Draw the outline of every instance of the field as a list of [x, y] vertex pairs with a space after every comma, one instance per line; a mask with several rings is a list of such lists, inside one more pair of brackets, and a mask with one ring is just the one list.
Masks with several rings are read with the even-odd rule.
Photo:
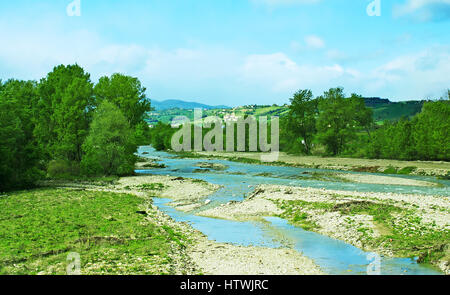
[[80, 255], [83, 274], [172, 274], [177, 273], [175, 266], [182, 255], [182, 249], [188, 241], [182, 233], [174, 230], [168, 225], [157, 225], [158, 221], [147, 200], [128, 194], [67, 189], [47, 188], [8, 194], [0, 197], [0, 254], [0, 274], [66, 274], [67, 260], [68, 253], [75, 252]]

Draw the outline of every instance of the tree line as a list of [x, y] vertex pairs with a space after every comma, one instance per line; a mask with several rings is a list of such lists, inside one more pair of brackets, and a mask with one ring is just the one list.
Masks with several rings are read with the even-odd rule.
[[[290, 100], [289, 111], [287, 115], [280, 118], [280, 150], [291, 154], [372, 158], [408, 160], [450, 160], [450, 143], [448, 131], [450, 127], [450, 103], [448, 99], [450, 91], [445, 98], [435, 101], [429, 101], [424, 104], [422, 112], [412, 118], [405, 117], [396, 122], [386, 121], [380, 125], [375, 123], [372, 108], [366, 106], [364, 98], [358, 94], [345, 95], [343, 88], [332, 88], [316, 98], [310, 90], [298, 90]], [[150, 131], [152, 145], [158, 150], [171, 150], [171, 137], [177, 130], [166, 124], [160, 122]], [[248, 143], [248, 131], [246, 135]], [[223, 141], [226, 142], [226, 134]], [[206, 129], [204, 133], [210, 131]]]
[[151, 111], [151, 105], [145, 94], [146, 90], [138, 79], [120, 74], [100, 78], [97, 84], [92, 83], [90, 76], [83, 68], [77, 65], [59, 65], [39, 81], [22, 81], [11, 79], [5, 82], [0, 81], [0, 165], [0, 191], [29, 187], [47, 175], [51, 177], [122, 175], [133, 173], [136, 159], [134, 155], [138, 145], [145, 144], [149, 132], [147, 124], [144, 120], [147, 112]]
[[450, 160], [450, 142], [449, 138], [450, 122], [450, 91], [446, 92], [448, 96], [437, 101], [429, 101], [425, 103], [421, 112], [412, 118], [405, 117], [396, 122], [386, 121], [381, 125], [375, 124], [372, 109], [366, 106], [364, 100], [361, 96], [353, 94], [348, 98], [344, 93], [343, 88], [334, 88], [315, 98], [310, 90], [300, 90], [294, 94], [289, 107], [289, 113], [282, 121], [281, 133], [282, 137], [282, 150], [293, 153], [310, 154], [314, 153], [324, 155], [405, 160]]

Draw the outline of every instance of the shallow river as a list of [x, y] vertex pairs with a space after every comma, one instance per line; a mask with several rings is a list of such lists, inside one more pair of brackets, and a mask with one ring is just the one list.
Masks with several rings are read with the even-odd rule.
[[[327, 170], [260, 165], [239, 163], [221, 160], [187, 159], [179, 159], [168, 153], [155, 151], [152, 147], [141, 147], [138, 152], [141, 157], [154, 158], [167, 166], [162, 169], [141, 170], [135, 171], [140, 174], [169, 175], [179, 177], [198, 179], [224, 186], [206, 199], [213, 201], [207, 207], [214, 207], [230, 201], [242, 201], [246, 194], [251, 193], [256, 185], [263, 184], [285, 185], [354, 191], [381, 192], [410, 193], [450, 196], [449, 181], [437, 180], [431, 177], [401, 176], [420, 180], [425, 180], [442, 183], [441, 187], [424, 187], [355, 183], [339, 182], [332, 179], [325, 181], [312, 179], [310, 172], [335, 172]], [[176, 221], [182, 221], [190, 223], [194, 228], [202, 232], [210, 239], [219, 242], [246, 246], [283, 247], [292, 247], [315, 261], [323, 271], [329, 274], [367, 274], [367, 268], [371, 269], [375, 262], [371, 253], [365, 252], [347, 243], [293, 226], [283, 219], [272, 217], [267, 217], [265, 222], [242, 222], [223, 220], [197, 216], [195, 212], [185, 213], [176, 210], [167, 204], [171, 200], [154, 198], [154, 204]], [[416, 264], [415, 259], [381, 257], [381, 274], [421, 274], [430, 275], [443, 274], [438, 270], [429, 266]], [[195, 165], [200, 162], [216, 163], [226, 165], [227, 169], [223, 171], [207, 171], [207, 173], [199, 173], [200, 169]]]

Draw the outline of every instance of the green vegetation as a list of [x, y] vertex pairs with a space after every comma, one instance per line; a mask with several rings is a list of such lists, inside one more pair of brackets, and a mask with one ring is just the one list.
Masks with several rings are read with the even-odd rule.
[[83, 174], [100, 176], [118, 174], [132, 174], [135, 160], [133, 155], [138, 144], [149, 144], [149, 129], [144, 120], [151, 109], [149, 100], [144, 97], [145, 89], [136, 78], [115, 74], [110, 77], [102, 77], [96, 86], [90, 81], [90, 74], [78, 65], [60, 65], [38, 82], [9, 80], [5, 84], [0, 80], [0, 151], [2, 156], [0, 160], [0, 191], [8, 191], [16, 189], [32, 187], [36, 181], [46, 176], [57, 178], [66, 178], [83, 177]]
[[378, 124], [382, 125], [386, 121], [397, 121], [404, 117], [411, 118], [415, 116], [416, 114], [420, 113], [425, 102], [426, 101], [409, 101], [405, 102], [399, 102], [395, 103], [389, 102], [383, 104], [379, 104], [373, 107], [373, 113], [374, 121]]
[[150, 184], [141, 184], [143, 185], [139, 186], [139, 189], [147, 191], [160, 191], [164, 189], [165, 187], [165, 185], [161, 183], [152, 183]]
[[[421, 112], [424, 101], [391, 102], [391, 101], [378, 98], [364, 98], [366, 106], [367, 106], [373, 110], [373, 115], [374, 121], [381, 126], [385, 121], [397, 121], [403, 117], [411, 118]], [[240, 106], [232, 109], [228, 108], [217, 108], [207, 109], [203, 108], [203, 114], [206, 116], [217, 116], [222, 118], [226, 115], [234, 114], [238, 116], [253, 115], [257, 117], [262, 116], [276, 116], [283, 117], [288, 116], [289, 112], [290, 106], [286, 105], [281, 106], [275, 105], [247, 105], [245, 106]], [[167, 109], [154, 111], [149, 113], [148, 123], [155, 125], [159, 122], [166, 124], [169, 124], [176, 116], [184, 116], [192, 120], [194, 116], [193, 107], [189, 108], [183, 108], [174, 106], [174, 107]]]
[[132, 195], [126, 194], [59, 189], [41, 189], [4, 195], [0, 197], [0, 264], [0, 274], [66, 274], [68, 252], [80, 253], [82, 274], [171, 274], [176, 263], [173, 258], [173, 253], [179, 253], [188, 241], [184, 235], [167, 226], [158, 225], [151, 209], [146, 209], [145, 200]]
[[[281, 130], [281, 149], [288, 152], [308, 154], [312, 153], [325, 155], [408, 160], [450, 160], [450, 145], [448, 131], [450, 127], [450, 101], [443, 99], [439, 101], [424, 103], [422, 112], [411, 119], [404, 117], [395, 123], [387, 121], [381, 126], [374, 125], [373, 111], [365, 105], [363, 97], [353, 94], [346, 99], [342, 88], [334, 88], [324, 93], [324, 95], [312, 100], [310, 92], [305, 90], [295, 93], [289, 114], [286, 118], [287, 122], [281, 125], [286, 127]], [[309, 122], [308, 133], [291, 126], [293, 118], [300, 118], [305, 121]], [[317, 111], [304, 112], [307, 105], [311, 107], [317, 105]], [[405, 169], [399, 174], [408, 174], [410, 169]], [[303, 122], [295, 122], [294, 125], [305, 126]], [[388, 171], [385, 173], [397, 173], [397, 171]], [[298, 107], [300, 101], [304, 108]], [[298, 142], [302, 142], [303, 147], [299, 146]], [[309, 145], [316, 145], [310, 149]]]
[[413, 173], [417, 168], [418, 167], [405, 167], [399, 170], [398, 170], [394, 167], [390, 166], [382, 172], [385, 174], [393, 174], [408, 175]]
[[[450, 259], [450, 230], [443, 230], [436, 227], [436, 224], [424, 222], [416, 210], [400, 208], [386, 203], [377, 203], [370, 201], [353, 201], [342, 203], [318, 202], [309, 202], [298, 200], [294, 201], [278, 201], [277, 205], [284, 211], [281, 217], [287, 219], [295, 225], [300, 226], [307, 230], [319, 230], [319, 226], [309, 217], [309, 214], [320, 214], [324, 212], [338, 212], [342, 215], [346, 216], [363, 215], [372, 215], [375, 226], [379, 229], [380, 237], [375, 237], [371, 234], [372, 230], [359, 225], [358, 231], [362, 233], [362, 241], [365, 248], [376, 249], [381, 246], [393, 251], [396, 256], [403, 257], [419, 257], [419, 262], [435, 263], [442, 259]], [[347, 222], [351, 223], [350, 218]]]
[[295, 141], [291, 147], [291, 149], [298, 149], [309, 155], [312, 147], [312, 143], [316, 130], [316, 117], [318, 113], [318, 109], [317, 100], [314, 100], [313, 93], [309, 90], [299, 90], [291, 99], [291, 103], [285, 125], [286, 131], [289, 135], [300, 135], [300, 137]]
[[[350, 157], [378, 159], [415, 160], [450, 160], [450, 146], [448, 130], [450, 130], [450, 102], [446, 97], [440, 100], [416, 103], [393, 103], [377, 99], [367, 99], [355, 94], [347, 98], [342, 88], [332, 88], [321, 96], [314, 98], [311, 90], [300, 90], [294, 94], [290, 105], [283, 108], [280, 124], [280, 150], [288, 153], [309, 155]], [[172, 136], [178, 129], [172, 129], [170, 125], [159, 122], [150, 132], [153, 146], [159, 150], [170, 150]], [[400, 109], [394, 112], [397, 121], [386, 121], [381, 125], [374, 120], [374, 110], [381, 106], [388, 107], [392, 105], [413, 105], [412, 111], [409, 107], [402, 118], [396, 117], [401, 113]], [[247, 106], [231, 110], [232, 113], [241, 116], [278, 115], [280, 106]], [[230, 112], [230, 110], [208, 110], [204, 116], [212, 115], [222, 117]], [[246, 143], [246, 151], [250, 151], [249, 146], [249, 127], [247, 124], [245, 137]], [[210, 130], [203, 128], [203, 136]], [[224, 145], [226, 148], [226, 135], [224, 130]], [[408, 174], [408, 169], [406, 169], [399, 174]]]
[[116, 106], [108, 101], [104, 101], [99, 107], [95, 115], [87, 138], [83, 146], [83, 150], [85, 154], [81, 162], [82, 172], [87, 175], [128, 175], [133, 173], [136, 157], [134, 154], [137, 148], [132, 130], [125, 117]]
[[3, 84], [0, 79], [0, 186], [0, 191], [13, 190], [21, 187], [26, 188], [32, 186], [36, 180], [43, 176], [42, 168], [40, 164], [40, 160], [42, 152], [33, 133], [34, 129], [34, 114], [33, 105], [36, 101], [37, 91], [35, 82], [29, 82], [10, 80]]

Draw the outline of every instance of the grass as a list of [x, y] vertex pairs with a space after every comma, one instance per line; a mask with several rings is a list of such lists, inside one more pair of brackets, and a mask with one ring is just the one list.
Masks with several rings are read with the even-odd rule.
[[424, 263], [436, 263], [442, 259], [450, 262], [450, 230], [446, 230], [438, 229], [435, 224], [425, 223], [413, 209], [404, 209], [390, 204], [378, 203], [367, 201], [353, 201], [345, 203], [336, 204], [325, 202], [309, 202], [297, 200], [295, 201], [278, 201], [277, 204], [284, 212], [280, 217], [288, 219], [294, 225], [300, 226], [306, 230], [312, 230], [316, 231], [320, 228], [309, 217], [311, 210], [317, 214], [325, 212], [338, 212], [342, 215], [347, 216], [358, 215], [363, 214], [372, 216], [375, 225], [381, 236], [376, 238], [371, 233], [371, 229], [366, 228], [361, 225], [351, 224], [350, 219], [346, 220], [353, 226], [358, 226], [357, 230], [362, 233], [362, 243], [369, 248], [378, 248], [382, 246], [391, 250], [397, 257], [419, 257], [419, 262]]
[[78, 252], [81, 258], [81, 269], [83, 274], [171, 274], [174, 262], [172, 256], [174, 247], [183, 247], [187, 240], [183, 235], [166, 226], [158, 226], [150, 211], [142, 211], [144, 200], [132, 195], [106, 192], [81, 191], [62, 189], [41, 189], [31, 191], [17, 192], [0, 197], [0, 274], [66, 274], [68, 252]]
[[383, 172], [385, 174], [394, 174], [405, 175], [409, 175], [413, 173], [413, 172], [417, 170], [417, 167], [407, 166], [409, 167], [404, 167], [400, 169], [398, 169], [392, 166], [388, 166]]
[[160, 191], [164, 189], [165, 187], [165, 185], [161, 183], [151, 183], [149, 184], [143, 184], [137, 187], [141, 190], [148, 191]]

